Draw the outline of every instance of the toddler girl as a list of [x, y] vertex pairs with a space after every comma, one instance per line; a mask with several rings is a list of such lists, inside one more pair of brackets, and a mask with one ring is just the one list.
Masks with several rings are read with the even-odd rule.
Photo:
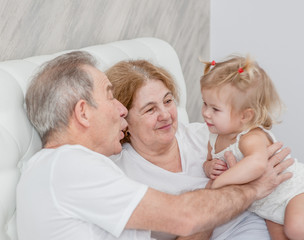
[[[247, 183], [261, 176], [265, 169], [268, 160], [266, 147], [276, 141], [270, 129], [282, 107], [281, 101], [271, 80], [262, 68], [254, 61], [249, 58], [234, 56], [223, 62], [212, 62], [206, 63], [205, 72], [201, 79], [201, 89], [203, 101], [202, 114], [209, 129], [210, 133], [208, 158], [204, 165], [205, 174], [212, 179], [211, 188], [218, 188], [226, 185]], [[293, 172], [293, 177], [279, 186], [274, 192], [265, 198], [254, 203], [249, 210], [265, 219], [272, 239], [287, 239], [286, 236], [291, 239], [304, 239], [304, 164], [296, 162], [286, 171]], [[224, 156], [226, 151], [231, 151], [237, 159], [237, 163], [229, 168]]]

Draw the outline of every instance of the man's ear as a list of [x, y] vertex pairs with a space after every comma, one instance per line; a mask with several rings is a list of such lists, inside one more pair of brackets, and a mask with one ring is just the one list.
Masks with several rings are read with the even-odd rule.
[[249, 108], [248, 108], [244, 110], [242, 114], [242, 118], [241, 121], [245, 124], [249, 122], [253, 119], [255, 114], [253, 109]]
[[79, 100], [75, 106], [74, 110], [75, 114], [75, 117], [79, 124], [84, 126], [85, 127], [89, 127], [90, 125], [89, 118], [89, 110], [88, 105], [86, 101], [81, 99], [82, 100]]

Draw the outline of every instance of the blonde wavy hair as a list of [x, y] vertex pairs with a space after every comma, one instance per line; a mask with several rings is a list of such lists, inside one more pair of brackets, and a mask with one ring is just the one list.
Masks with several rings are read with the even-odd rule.
[[230, 96], [232, 108], [232, 111], [241, 111], [249, 108], [254, 111], [254, 116], [250, 122], [245, 126], [251, 129], [260, 126], [262, 126], [267, 129], [271, 129], [272, 125], [279, 122], [278, 118], [283, 110], [284, 106], [271, 79], [261, 67], [251, 57], [231, 56], [226, 60], [221, 62], [203, 62], [205, 66], [204, 74], [200, 80], [201, 89], [211, 89], [216, 88], [219, 90], [223, 87], [229, 85], [233, 87], [243, 95], [241, 103], [235, 94]]

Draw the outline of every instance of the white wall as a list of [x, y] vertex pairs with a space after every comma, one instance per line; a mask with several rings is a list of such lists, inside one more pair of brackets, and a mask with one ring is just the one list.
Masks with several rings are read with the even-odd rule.
[[228, 0], [211, 0], [210, 39], [210, 60], [218, 60], [232, 53], [240, 53], [245, 54], [250, 53], [268, 73], [274, 82], [283, 101], [287, 107], [287, 111], [283, 115], [283, 122], [273, 128], [278, 140], [282, 141], [293, 150], [291, 155], [304, 162], [304, 92], [304, 59], [303, 61], [304, 53], [304, 16], [303, 12], [304, 8], [304, 1], [296, 0]]
[[73, 49], [120, 40], [141, 37], [157, 37], [169, 42], [175, 49], [179, 57], [187, 86], [187, 110], [190, 121], [201, 121], [201, 96], [199, 86], [199, 79], [202, 73], [202, 64], [198, 61], [199, 57], [205, 59], [209, 57], [209, 24], [210, 0], [165, 0], [89, 0], [53, 0], [49, 1], [29, 0], [1, 0], [0, 13], [0, 61], [23, 58], [36, 55], [47, 54], [69, 49]]

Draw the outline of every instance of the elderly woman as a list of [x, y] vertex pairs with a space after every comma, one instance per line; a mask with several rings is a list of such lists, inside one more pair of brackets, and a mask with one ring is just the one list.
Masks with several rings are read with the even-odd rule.
[[[114, 87], [114, 95], [129, 111], [127, 118], [128, 125], [123, 142], [123, 149], [121, 153], [113, 158], [116, 163], [130, 178], [146, 184], [155, 189], [172, 194], [176, 194], [205, 187], [208, 180], [202, 168], [203, 163], [206, 159], [208, 138], [208, 130], [204, 123], [191, 123], [186, 125], [178, 123], [176, 102], [178, 102], [178, 93], [173, 79], [167, 71], [144, 60], [119, 62], [108, 70], [106, 74]], [[215, 229], [211, 239], [270, 239], [264, 221], [252, 213], [246, 212], [235, 219]], [[162, 233], [152, 232], [151, 239], [174, 239], [178, 237]], [[193, 239], [202, 239], [205, 234], [193, 236]]]

